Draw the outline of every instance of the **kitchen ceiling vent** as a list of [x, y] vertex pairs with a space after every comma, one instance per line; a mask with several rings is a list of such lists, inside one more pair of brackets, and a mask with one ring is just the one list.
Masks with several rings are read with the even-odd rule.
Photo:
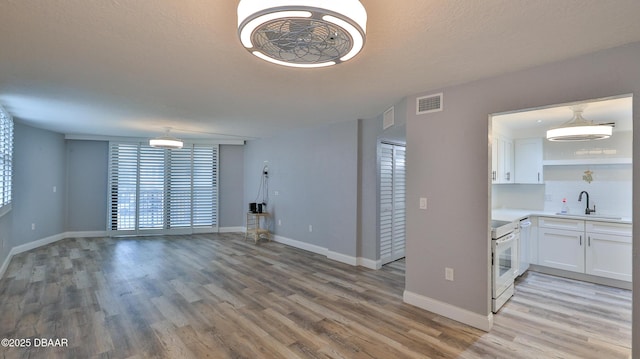
[[394, 125], [394, 107], [390, 108], [384, 112], [383, 119], [383, 129], [386, 129]]
[[438, 94], [430, 95], [417, 98], [416, 103], [417, 107], [416, 114], [419, 115], [435, 112], [442, 111], [443, 99], [443, 93]]

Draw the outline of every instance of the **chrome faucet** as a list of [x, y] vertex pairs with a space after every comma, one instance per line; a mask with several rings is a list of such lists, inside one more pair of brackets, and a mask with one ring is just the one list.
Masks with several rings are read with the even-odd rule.
[[594, 203], [593, 209], [590, 209], [589, 206], [589, 196], [588, 192], [584, 191], [582, 191], [579, 196], [578, 201], [582, 201], [582, 195], [585, 194], [586, 196], [586, 205], [585, 214], [588, 215], [596, 212], [596, 208]]

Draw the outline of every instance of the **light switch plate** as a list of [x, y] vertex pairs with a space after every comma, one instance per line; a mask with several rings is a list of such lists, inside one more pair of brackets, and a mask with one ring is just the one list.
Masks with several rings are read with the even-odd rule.
[[453, 268], [447, 268], [449, 267], [445, 268], [445, 279], [448, 281], [454, 281], [454, 272]]
[[420, 209], [426, 210], [427, 208], [427, 198], [423, 197], [421, 197], [420, 200]]

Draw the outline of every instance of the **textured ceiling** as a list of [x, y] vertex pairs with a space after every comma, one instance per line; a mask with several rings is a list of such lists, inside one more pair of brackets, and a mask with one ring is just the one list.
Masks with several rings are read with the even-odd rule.
[[338, 66], [321, 69], [291, 69], [263, 62], [246, 51], [237, 40], [235, 14], [238, 1], [186, 0], [1, 0], [0, 5], [0, 103], [18, 119], [34, 126], [70, 134], [147, 137], [159, 135], [168, 125], [177, 136], [185, 138], [207, 138], [222, 134], [249, 138], [269, 136], [296, 127], [374, 117], [405, 96], [432, 89], [514, 71], [640, 40], [640, 1], [634, 0], [401, 0], [362, 0], [369, 14], [366, 47], [356, 58]]

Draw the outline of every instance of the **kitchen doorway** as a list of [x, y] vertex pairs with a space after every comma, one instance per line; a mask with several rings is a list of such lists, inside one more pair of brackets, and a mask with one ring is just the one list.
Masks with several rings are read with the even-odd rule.
[[395, 143], [387, 141], [381, 141], [379, 145], [379, 224], [379, 257], [381, 266], [405, 257], [406, 227], [406, 170], [405, 166], [406, 148], [404, 144]]
[[[515, 274], [523, 276], [515, 280], [514, 306], [519, 305], [518, 282], [525, 283], [542, 272], [545, 283], [561, 288], [569, 279], [591, 291], [599, 288], [616, 287], [625, 299], [616, 305], [630, 307], [630, 290], [632, 286], [632, 249], [633, 125], [633, 95], [625, 95], [567, 103], [490, 115], [489, 138], [489, 198], [491, 219], [510, 222], [526, 217], [531, 219], [530, 240], [526, 243], [519, 243], [517, 247], [526, 246], [529, 251], [530, 272], [520, 269]], [[580, 116], [598, 126], [612, 126], [611, 137], [595, 140], [582, 138], [560, 141], [548, 140], [547, 130], [562, 128]], [[618, 338], [623, 345], [630, 345], [628, 329], [613, 327], [623, 333]], [[530, 301], [529, 296], [538, 293], [522, 290], [522, 302]], [[575, 294], [576, 305], [586, 302], [583, 295]], [[631, 322], [630, 316], [622, 321]], [[568, 315], [561, 310], [558, 315]]]

